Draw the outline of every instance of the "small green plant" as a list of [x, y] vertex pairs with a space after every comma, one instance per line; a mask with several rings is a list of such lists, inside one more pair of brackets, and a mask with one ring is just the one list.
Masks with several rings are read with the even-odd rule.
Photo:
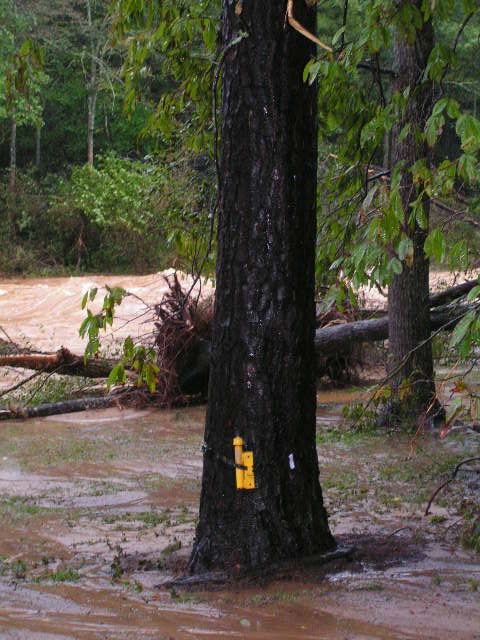
[[477, 592], [479, 588], [479, 582], [476, 580], [472, 578], [467, 579], [467, 581], [469, 587], [472, 592]]
[[[150, 393], [154, 393], [157, 385], [159, 369], [155, 361], [156, 355], [154, 349], [148, 348], [140, 344], [135, 345], [132, 339], [129, 335], [124, 341], [122, 361], [113, 368], [107, 379], [107, 391], [115, 384], [125, 385], [126, 381], [126, 368], [132, 369], [137, 372], [137, 386], [142, 387], [145, 383]], [[115, 314], [115, 309], [128, 294], [123, 288], [106, 286], [106, 292], [101, 310], [95, 314], [87, 307], [87, 316], [80, 325], [79, 333], [81, 337], [89, 336], [84, 355], [85, 362], [88, 357], [98, 357], [100, 348], [100, 340], [99, 333], [101, 329], [105, 331], [108, 326], [112, 326]], [[82, 300], [82, 310], [86, 308], [89, 301], [93, 302], [98, 292], [98, 288], [93, 288], [86, 292]]]
[[463, 511], [464, 521], [461, 536], [461, 540], [462, 544], [465, 548], [470, 549], [477, 553], [480, 553], [480, 506], [469, 501], [463, 504]]
[[62, 567], [57, 570], [49, 575], [49, 579], [53, 582], [57, 583], [66, 582], [77, 582], [81, 577], [78, 571], [71, 567]]
[[[99, 332], [100, 329], [106, 330], [108, 326], [112, 326], [115, 313], [115, 306], [120, 305], [126, 293], [124, 289], [119, 287], [115, 287], [111, 288], [106, 285], [106, 293], [101, 311], [95, 315], [87, 307], [87, 316], [82, 323], [79, 330], [79, 334], [83, 339], [88, 333], [88, 341], [85, 350], [84, 356], [85, 362], [89, 356], [98, 357], [100, 347]], [[95, 287], [87, 291], [82, 300], [82, 310], [85, 309], [89, 300], [93, 302], [99, 290]]]
[[113, 580], [116, 581], [120, 579], [124, 572], [122, 564], [122, 559], [125, 554], [119, 544], [115, 548], [116, 553], [113, 557], [110, 567]]
[[381, 400], [376, 395], [372, 403], [372, 408], [366, 407], [361, 403], [354, 403], [351, 405], [346, 405], [343, 410], [343, 415], [346, 420], [351, 423], [350, 428], [357, 433], [371, 434], [376, 431], [378, 422], [378, 416], [377, 409]]
[[430, 520], [431, 524], [436, 525], [438, 525], [444, 523], [447, 519], [445, 516], [441, 515], [433, 515]]
[[16, 560], [12, 567], [12, 573], [16, 579], [26, 579], [27, 567], [26, 561], [22, 559], [17, 559], [19, 560]]
[[161, 551], [163, 557], [167, 557], [181, 548], [181, 541], [180, 541], [175, 538], [173, 539], [175, 540]]

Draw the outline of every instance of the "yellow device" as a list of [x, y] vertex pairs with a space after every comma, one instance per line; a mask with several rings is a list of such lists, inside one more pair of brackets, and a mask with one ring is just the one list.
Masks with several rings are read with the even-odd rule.
[[[235, 464], [238, 465], [236, 469], [236, 486], [238, 490], [245, 489], [255, 489], [255, 484], [253, 468], [253, 451], [243, 451], [243, 438], [236, 436], [233, 441], [235, 457]], [[244, 469], [238, 466], [245, 467]]]

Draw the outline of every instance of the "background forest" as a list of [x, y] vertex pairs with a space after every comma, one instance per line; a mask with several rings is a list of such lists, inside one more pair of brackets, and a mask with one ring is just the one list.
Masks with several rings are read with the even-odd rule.
[[[147, 30], [116, 28], [109, 4], [98, 0], [56, 1], [0, 0], [0, 195], [2, 250], [0, 254], [0, 272], [7, 274], [45, 274], [85, 271], [149, 271], [167, 266], [176, 257], [187, 270], [206, 249], [215, 189], [212, 155], [211, 66], [218, 54], [218, 1], [164, 2]], [[395, 116], [391, 108], [393, 48], [391, 34], [376, 14], [381, 3], [338, 0], [318, 3], [318, 36], [338, 49], [346, 45], [347, 56], [360, 56], [354, 73], [340, 60], [332, 64], [322, 56], [306, 69], [305, 81], [319, 80], [320, 110], [318, 284], [330, 284], [340, 267], [357, 285], [371, 279], [383, 286], [401, 267], [397, 258], [385, 262], [385, 249], [373, 243], [368, 252], [359, 235], [356, 212], [369, 213], [379, 193], [378, 183], [364, 178], [365, 166], [388, 170], [392, 126]], [[475, 146], [479, 144], [480, 128], [476, 118], [479, 81], [474, 60], [478, 50], [478, 19], [474, 2], [437, 2], [434, 18], [436, 44], [431, 63], [438, 75], [435, 98], [451, 98], [428, 124], [436, 164], [459, 158], [461, 144], [472, 134], [476, 140], [462, 166], [469, 179], [476, 174]], [[443, 181], [433, 202], [431, 232], [425, 250], [438, 263], [446, 260], [451, 269], [463, 269], [476, 262], [476, 192], [448, 166], [436, 178]], [[472, 115], [463, 125], [463, 138], [455, 119], [457, 113]], [[340, 304], [346, 291], [335, 287], [330, 293]], [[410, 249], [404, 241], [398, 257], [402, 260]], [[344, 8], [348, 9], [348, 28], [342, 27]], [[448, 184], [455, 181], [455, 197]], [[360, 45], [348, 50], [348, 42]]]
[[198, 149], [193, 153], [186, 149], [180, 129], [173, 123], [168, 138], [159, 131], [148, 136], [149, 126], [157, 105], [166, 92], [178, 90], [179, 83], [164, 65], [164, 56], [161, 51], [150, 56], [142, 77], [142, 98], [130, 109], [125, 109], [126, 92], [122, 66], [125, 61], [125, 48], [113, 44], [110, 33], [111, 23], [108, 4], [95, 0], [40, 2], [1, 0], [0, 5], [0, 197], [2, 249], [0, 253], [0, 274], [51, 274], [88, 271], [143, 272], [164, 267], [178, 254], [188, 258], [190, 250], [183, 246], [184, 229], [188, 229], [188, 240], [192, 247], [203, 234], [202, 215], [212, 176], [207, 156]]

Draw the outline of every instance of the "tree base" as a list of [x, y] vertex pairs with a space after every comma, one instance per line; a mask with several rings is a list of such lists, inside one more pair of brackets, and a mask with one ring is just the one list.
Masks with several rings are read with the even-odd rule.
[[247, 587], [252, 580], [265, 579], [275, 579], [283, 577], [286, 572], [291, 573], [292, 569], [298, 570], [319, 567], [338, 559], [349, 559], [355, 551], [354, 547], [339, 547], [334, 550], [301, 558], [277, 562], [253, 569], [246, 569], [242, 567], [233, 567], [227, 571], [212, 571], [180, 576], [156, 586], [160, 588], [185, 588], [196, 587], [213, 588], [233, 582], [243, 581]]
[[390, 400], [380, 407], [377, 418], [377, 424], [378, 428], [390, 431], [416, 431], [423, 424], [423, 428], [430, 429], [440, 429], [443, 425], [445, 421], [445, 409], [437, 399], [426, 417], [424, 408], [416, 403], [411, 404], [397, 400]]

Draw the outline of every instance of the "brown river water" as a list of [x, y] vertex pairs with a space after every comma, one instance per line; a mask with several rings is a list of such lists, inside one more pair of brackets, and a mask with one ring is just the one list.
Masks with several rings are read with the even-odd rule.
[[[204, 406], [172, 411], [100, 410], [36, 420], [0, 423], [0, 639], [56, 640], [237, 638], [280, 639], [433, 639], [480, 640], [480, 557], [459, 545], [461, 518], [458, 508], [461, 500], [479, 493], [478, 475], [467, 470], [433, 505], [431, 517], [423, 515], [428, 498], [459, 458], [480, 455], [479, 435], [471, 430], [455, 431], [441, 443], [435, 434], [425, 434], [414, 457], [409, 459], [409, 438], [399, 435], [392, 437], [350, 433], [343, 428], [342, 406], [367, 395], [366, 387], [318, 392], [317, 436], [322, 485], [333, 532], [340, 543], [356, 547], [352, 559], [336, 561], [324, 566], [295, 567], [278, 577], [231, 585], [211, 591], [170, 589], [162, 585], [182, 570], [191, 548], [198, 508], [202, 462], [201, 446], [205, 411]], [[24, 336], [41, 349], [53, 349], [62, 344], [76, 350], [82, 349], [75, 330], [83, 315], [80, 309], [81, 294], [91, 282], [126, 286], [151, 303], [157, 300], [163, 284], [160, 275], [143, 277], [94, 277], [0, 282], [0, 324], [14, 340]], [[128, 326], [128, 331], [146, 331], [140, 320]], [[142, 309], [140, 305], [122, 312], [126, 318]]]

